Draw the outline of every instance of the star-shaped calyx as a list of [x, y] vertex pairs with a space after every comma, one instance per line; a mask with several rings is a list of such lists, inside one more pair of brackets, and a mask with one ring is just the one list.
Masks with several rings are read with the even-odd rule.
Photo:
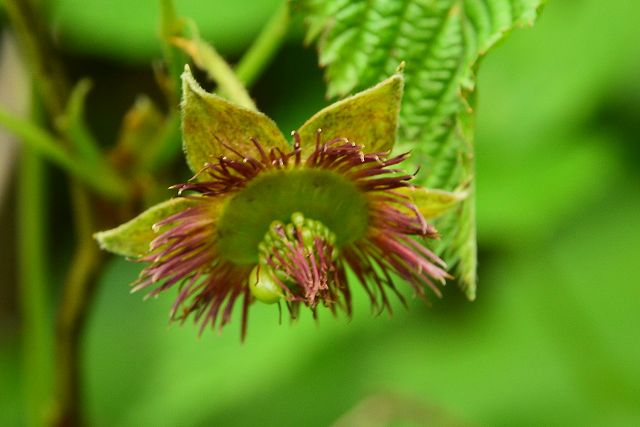
[[203, 326], [229, 323], [235, 302], [242, 299], [244, 336], [249, 306], [256, 301], [285, 304], [294, 318], [303, 306], [316, 313], [319, 305], [352, 314], [351, 286], [353, 281], [364, 287], [374, 309], [390, 309], [389, 291], [404, 300], [395, 283], [406, 282], [417, 295], [426, 296], [426, 289], [439, 296], [439, 285], [449, 277], [444, 263], [427, 246], [438, 234], [428, 221], [456, 204], [463, 195], [412, 186], [413, 175], [401, 170], [408, 153], [393, 155], [403, 83], [402, 75], [396, 74], [373, 87], [322, 109], [293, 133], [291, 145], [267, 115], [237, 106], [200, 88], [187, 67], [183, 77], [183, 139], [187, 163], [195, 175], [189, 182], [174, 186], [179, 196], [153, 207], [118, 228], [95, 234], [102, 248], [146, 263], [133, 289], [149, 289], [152, 296], [174, 287], [180, 288], [171, 315], [174, 320], [193, 316]]

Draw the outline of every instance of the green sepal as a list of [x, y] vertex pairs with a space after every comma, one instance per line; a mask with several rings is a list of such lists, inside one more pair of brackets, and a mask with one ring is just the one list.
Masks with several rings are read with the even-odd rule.
[[451, 192], [437, 189], [431, 189], [420, 187], [414, 187], [412, 188], [404, 188], [401, 192], [405, 193], [411, 197], [411, 200], [425, 219], [432, 219], [437, 218], [449, 212], [462, 201], [468, 197], [468, 193], [463, 190], [455, 191]]
[[364, 146], [364, 152], [388, 152], [392, 150], [396, 141], [399, 114], [404, 82], [403, 76], [398, 73], [370, 88], [335, 103], [321, 110], [304, 123], [298, 131], [302, 141], [303, 149], [306, 153], [314, 148], [318, 129], [322, 130], [322, 140], [326, 141], [339, 137], [346, 138], [351, 141]]
[[182, 75], [183, 88], [182, 111], [182, 120], [183, 142], [188, 165], [194, 173], [198, 173], [206, 163], [214, 161], [217, 157], [226, 155], [231, 156], [235, 155], [225, 145], [240, 153], [257, 157], [259, 153], [252, 142], [252, 138], [256, 139], [266, 151], [272, 148], [277, 148], [286, 152], [290, 150], [288, 143], [274, 122], [264, 114], [235, 105], [214, 94], [208, 93], [195, 81], [187, 65]]
[[159, 234], [163, 230], [154, 230], [153, 225], [189, 207], [194, 205], [195, 201], [191, 199], [183, 198], [178, 197], [158, 204], [150, 208], [131, 220], [113, 229], [96, 233], [95, 232], [94, 237], [98, 242], [101, 248], [119, 255], [131, 257], [139, 257], [148, 253], [150, 244]]

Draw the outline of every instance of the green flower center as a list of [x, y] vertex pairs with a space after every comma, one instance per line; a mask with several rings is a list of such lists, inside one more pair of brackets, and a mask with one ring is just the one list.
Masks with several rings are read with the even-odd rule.
[[[320, 222], [315, 220], [305, 218], [303, 214], [299, 212], [295, 212], [291, 217], [290, 222], [286, 224], [280, 221], [273, 221], [268, 231], [259, 245], [260, 262], [266, 265], [266, 260], [276, 251], [283, 249], [288, 244], [295, 245], [301, 237], [306, 253], [309, 254], [313, 253], [315, 249], [315, 239], [319, 238], [328, 243], [334, 245], [336, 241], [335, 234]], [[278, 231], [282, 229], [282, 233]]]
[[334, 171], [322, 169], [306, 169], [305, 168], [264, 173], [252, 180], [247, 186], [226, 202], [218, 226], [218, 246], [221, 250], [221, 257], [237, 264], [253, 264], [259, 261], [259, 246], [274, 221], [289, 223], [293, 214], [297, 212], [322, 224], [335, 235], [335, 245], [339, 248], [364, 236], [369, 222], [368, 203], [365, 194], [348, 178]]
[[[292, 268], [295, 264], [296, 269], [302, 268], [299, 272], [304, 276], [304, 267], [296, 263], [304, 260], [303, 264], [319, 272], [328, 271], [329, 264], [337, 257], [337, 249], [332, 249], [330, 253], [323, 251], [328, 245], [333, 246], [335, 242], [335, 234], [318, 221], [305, 218], [299, 211], [292, 215], [290, 223], [286, 224], [280, 221], [274, 221], [259, 246], [259, 264], [252, 270], [249, 280], [250, 290], [257, 300], [270, 304], [277, 302], [284, 295], [277, 281], [286, 285], [290, 292], [299, 296], [306, 296], [303, 288]], [[317, 278], [325, 283], [326, 277], [318, 274]], [[312, 264], [307, 263], [313, 258]], [[318, 249], [324, 253], [319, 254]], [[308, 274], [313, 270], [309, 269]]]

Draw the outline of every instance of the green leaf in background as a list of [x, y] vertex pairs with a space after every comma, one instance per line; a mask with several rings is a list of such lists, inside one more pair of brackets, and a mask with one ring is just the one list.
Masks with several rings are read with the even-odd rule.
[[[158, 24], [162, 9], [159, 1], [99, 0], [85, 0], [80, 4], [74, 0], [49, 0], [44, 3], [51, 3], [51, 17], [52, 25], [56, 30], [57, 40], [65, 47], [76, 52], [112, 58], [126, 62], [146, 63], [160, 55], [161, 48], [158, 42], [159, 29]], [[207, 2], [195, 0], [180, 0], [176, 5], [179, 15], [193, 17], [201, 30], [204, 39], [215, 40], [216, 47], [226, 53], [232, 52], [237, 53], [250, 44], [262, 25], [279, 5], [281, 0], [218, 0], [214, 2]]]
[[[478, 60], [513, 27], [532, 25], [544, 0], [443, 0], [439, 1], [339, 0], [299, 0], [300, 6], [306, 14], [309, 26], [308, 41], [319, 37], [319, 63], [326, 68], [329, 97], [342, 96], [378, 81], [383, 76], [392, 73], [401, 62], [405, 61], [406, 88], [402, 106], [400, 124], [400, 146], [414, 151], [414, 161], [425, 169], [418, 178], [421, 184], [429, 187], [450, 190], [474, 179], [473, 135], [475, 72]], [[468, 199], [453, 213], [439, 222], [438, 226], [444, 239], [440, 249], [449, 263], [456, 265], [455, 271], [460, 285], [470, 299], [475, 297], [476, 279], [475, 210], [474, 185], [470, 184]]]
[[142, 256], [148, 252], [150, 243], [158, 234], [160, 230], [154, 230], [153, 225], [174, 214], [183, 210], [194, 203], [192, 200], [185, 198], [173, 198], [150, 208], [131, 220], [111, 230], [99, 232], [93, 235], [103, 249], [125, 256], [136, 257]]

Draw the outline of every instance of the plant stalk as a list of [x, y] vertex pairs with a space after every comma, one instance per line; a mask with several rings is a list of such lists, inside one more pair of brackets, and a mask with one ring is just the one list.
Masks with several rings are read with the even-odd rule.
[[241, 59], [235, 69], [236, 76], [247, 87], [251, 86], [274, 57], [278, 49], [281, 45], [288, 30], [290, 21], [289, 0], [284, 0], [263, 28], [256, 39]]
[[84, 325], [95, 283], [104, 264], [105, 258], [92, 238], [94, 227], [94, 213], [90, 198], [81, 184], [76, 182], [71, 185], [76, 237], [76, 246], [68, 275], [64, 284], [62, 297], [58, 311], [56, 339], [56, 357], [55, 370], [56, 398], [54, 415], [51, 426], [82, 426], [82, 402], [81, 383], [82, 361], [80, 353]]
[[91, 187], [92, 189], [110, 199], [121, 200], [125, 198], [128, 192], [127, 183], [107, 165], [103, 163], [95, 164], [78, 159], [65, 148], [63, 141], [59, 140], [33, 123], [14, 116], [0, 106], [0, 124], [21, 140], [22, 143], [28, 145], [40, 155], [49, 160], [66, 171], [71, 175], [81, 180]]
[[[104, 259], [92, 239], [94, 220], [94, 213], [87, 189], [75, 179], [71, 178], [70, 182], [76, 240], [74, 255], [63, 290], [58, 312], [55, 339], [54, 382], [54, 400], [52, 416], [47, 424], [54, 426], [78, 426], [82, 424], [80, 381], [81, 371], [79, 353], [79, 344], [92, 287], [103, 263]], [[53, 124], [58, 118], [63, 116], [69, 99], [69, 86], [65, 77], [62, 65], [55, 56], [53, 46], [44, 23], [38, 14], [39, 9], [33, 1], [25, 0], [5, 0], [5, 6], [11, 23], [25, 56], [38, 94], [48, 114], [49, 124]], [[40, 265], [30, 265], [31, 273], [40, 277], [46, 277]], [[53, 142], [62, 149], [68, 149], [73, 146], [66, 141]], [[43, 215], [37, 218], [36, 230], [42, 231], [38, 226], [43, 224]], [[23, 264], [29, 259], [22, 259]]]
[[51, 312], [46, 263], [44, 214], [45, 210], [44, 196], [45, 192], [44, 167], [42, 160], [27, 147], [21, 147], [18, 186], [18, 249], [19, 289], [22, 319], [23, 355], [23, 371], [25, 380], [26, 420], [28, 426], [41, 426], [46, 418], [45, 409], [51, 395], [52, 381], [52, 364], [50, 358], [53, 347], [53, 333], [49, 325]]
[[5, 0], [4, 5], [13, 29], [18, 37], [29, 69], [32, 73], [33, 82], [46, 109], [53, 118], [63, 113], [68, 94], [69, 87], [61, 64], [55, 56], [55, 49], [48, 34], [45, 24], [38, 14], [38, 5], [33, 3], [33, 0]]

